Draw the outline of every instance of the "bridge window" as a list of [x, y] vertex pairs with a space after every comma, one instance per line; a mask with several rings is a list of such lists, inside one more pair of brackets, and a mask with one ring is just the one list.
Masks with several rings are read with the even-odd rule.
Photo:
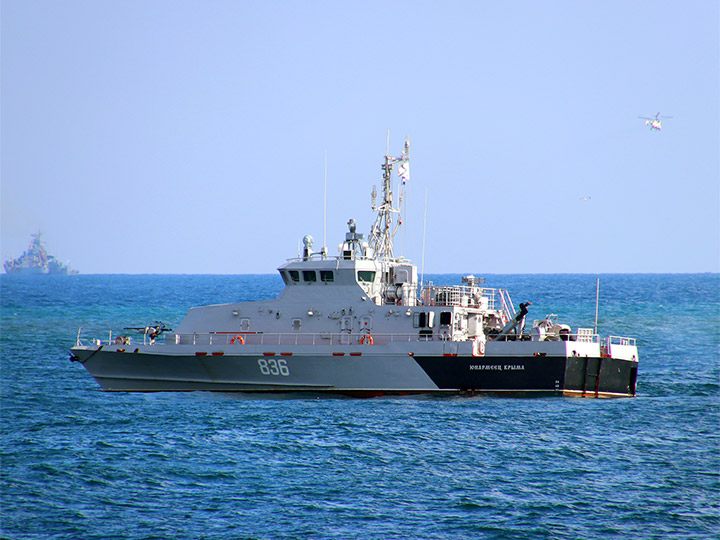
[[359, 271], [358, 270], [357, 275], [358, 282], [370, 282], [370, 283], [374, 282], [376, 273], [375, 271]]
[[440, 315], [440, 325], [444, 326], [448, 326], [452, 324], [452, 312], [441, 312]]
[[307, 270], [302, 272], [303, 274], [303, 280], [306, 282], [316, 282], [317, 280], [317, 276], [316, 271], [312, 270]]
[[333, 271], [327, 270], [321, 270], [320, 273], [320, 278], [322, 282], [328, 283], [330, 282], [334, 282], [334, 275]]
[[288, 273], [290, 277], [293, 282], [299, 282], [300, 277], [299, 276], [299, 271], [295, 270], [289, 270]]

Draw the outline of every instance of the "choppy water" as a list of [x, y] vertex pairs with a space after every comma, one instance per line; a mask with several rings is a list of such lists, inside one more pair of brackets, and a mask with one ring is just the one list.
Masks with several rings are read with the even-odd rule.
[[[0, 532], [4, 538], [90, 539], [94, 538], [357, 539], [717, 538], [720, 534], [720, 275], [611, 275], [601, 276], [600, 332], [637, 337], [641, 353], [636, 399], [600, 400], [569, 398], [380, 398], [364, 400], [318, 398], [262, 399], [211, 393], [147, 394], [106, 394], [78, 364], [67, 360], [79, 326], [112, 330], [163, 320], [173, 327], [191, 305], [274, 297], [283, 284], [276, 276], [1, 276], [2, 290], [2, 479]], [[553, 312], [575, 327], [594, 325], [595, 275], [513, 275], [488, 277], [488, 285], [509, 288], [515, 302], [532, 300], [531, 318]], [[459, 276], [428, 276], [437, 283], [459, 283]]]

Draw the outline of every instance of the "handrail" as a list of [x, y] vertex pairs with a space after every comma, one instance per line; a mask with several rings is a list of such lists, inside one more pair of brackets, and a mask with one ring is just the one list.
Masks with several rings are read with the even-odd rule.
[[[444, 341], [445, 337], [440, 335], [398, 334], [356, 333], [264, 333], [239, 332], [234, 334], [207, 333], [173, 334], [169, 335], [170, 340], [174, 336], [174, 343], [180, 345], [188, 344], [195, 345], [201, 344], [238, 346], [243, 345], [309, 345], [313, 346], [364, 345], [363, 340], [369, 335], [373, 336], [372, 343], [376, 345], [395, 342], [432, 341]], [[242, 340], [237, 338], [242, 336]]]
[[634, 346], [636, 346], [636, 339], [634, 338], [618, 336], [606, 336], [605, 340], [608, 346], [609, 345]]
[[[425, 301], [425, 306], [450, 307], [465, 307], [476, 308], [485, 307], [492, 311], [498, 311], [502, 312], [504, 323], [514, 317], [514, 309], [508, 291], [498, 288], [491, 288], [463, 285], [425, 285], [421, 291], [421, 296]], [[483, 300], [487, 302], [485, 306]]]
[[[371, 335], [373, 344], [387, 344], [391, 342], [404, 342], [447, 341], [449, 337], [439, 334], [435, 335], [403, 334], [353, 333], [280, 333], [246, 332], [212, 332], [208, 333], [187, 333], [179, 334], [175, 333], [165, 334], [157, 338], [156, 343], [183, 345], [226, 345], [230, 346], [255, 345], [311, 345], [315, 346], [330, 345], [363, 345], [362, 341], [365, 336]], [[132, 336], [118, 335], [113, 342], [112, 336], [107, 340], [92, 338], [82, 338], [80, 328], [76, 342], [76, 346], [84, 346], [90, 343], [94, 346], [113, 344], [131, 345], [135, 343]], [[155, 344], [144, 335], [142, 345], [152, 345]]]
[[353, 254], [352, 259], [347, 259], [340, 255], [328, 255], [321, 252], [313, 252], [306, 256], [299, 256], [285, 259], [287, 263], [317, 261], [333, 261], [356, 260], [376, 260], [375, 257]]
[[499, 289], [500, 294], [502, 303], [502, 310], [506, 318], [506, 322], [512, 319], [515, 315], [515, 311], [514, 307], [510, 298], [509, 292], [503, 289]]
[[[416, 342], [435, 342], [452, 341], [451, 336], [440, 334], [421, 335], [417, 333], [404, 334], [358, 333], [273, 333], [251, 332], [202, 333], [166, 334], [157, 339], [157, 344], [228, 346], [241, 350], [242, 345], [266, 345], [271, 346], [294, 345], [327, 346], [367, 345], [371, 342], [375, 345], [385, 345], [395, 342], [411, 343]], [[613, 336], [601, 338], [597, 334], [585, 332], [588, 329], [578, 329], [577, 333], [569, 334], [553, 339], [553, 341], [567, 341], [599, 344], [607, 350], [613, 345], [626, 346], [636, 346], [636, 338]], [[75, 346], [132, 345], [134, 341], [132, 337], [117, 335], [114, 339], [111, 331], [107, 340], [82, 337], [80, 327]], [[143, 335], [142, 345], [155, 345], [152, 341]], [[507, 337], [496, 342], [515, 341], [517, 337], [506, 336]], [[473, 338], [469, 337], [454, 343], [472, 342]], [[373, 340], [366, 340], [368, 335], [372, 336]]]

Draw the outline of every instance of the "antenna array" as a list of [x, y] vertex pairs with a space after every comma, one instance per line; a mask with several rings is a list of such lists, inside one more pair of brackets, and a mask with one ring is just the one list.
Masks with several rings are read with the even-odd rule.
[[[377, 197], [375, 188], [373, 188], [372, 209], [378, 213], [371, 230], [370, 239], [370, 245], [373, 249], [377, 258], [382, 259], [394, 259], [393, 244], [393, 239], [402, 223], [400, 218], [406, 183], [409, 179], [409, 139], [406, 138], [404, 148], [400, 157], [391, 157], [388, 149], [382, 168], [383, 172], [382, 195], [381, 202], [377, 204]], [[395, 164], [399, 164], [398, 169], [398, 175], [400, 179], [400, 189], [397, 207], [393, 206], [392, 172]], [[396, 220], [392, 216], [396, 214], [398, 216]]]

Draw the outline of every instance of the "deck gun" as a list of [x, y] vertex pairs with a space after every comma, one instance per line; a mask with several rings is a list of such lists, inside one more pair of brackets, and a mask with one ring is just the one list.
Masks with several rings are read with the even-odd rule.
[[134, 330], [146, 335], [150, 337], [151, 342], [154, 342], [156, 338], [165, 332], [171, 332], [173, 328], [168, 328], [166, 324], [160, 321], [155, 321], [155, 326], [135, 327], [124, 327], [123, 330]]

